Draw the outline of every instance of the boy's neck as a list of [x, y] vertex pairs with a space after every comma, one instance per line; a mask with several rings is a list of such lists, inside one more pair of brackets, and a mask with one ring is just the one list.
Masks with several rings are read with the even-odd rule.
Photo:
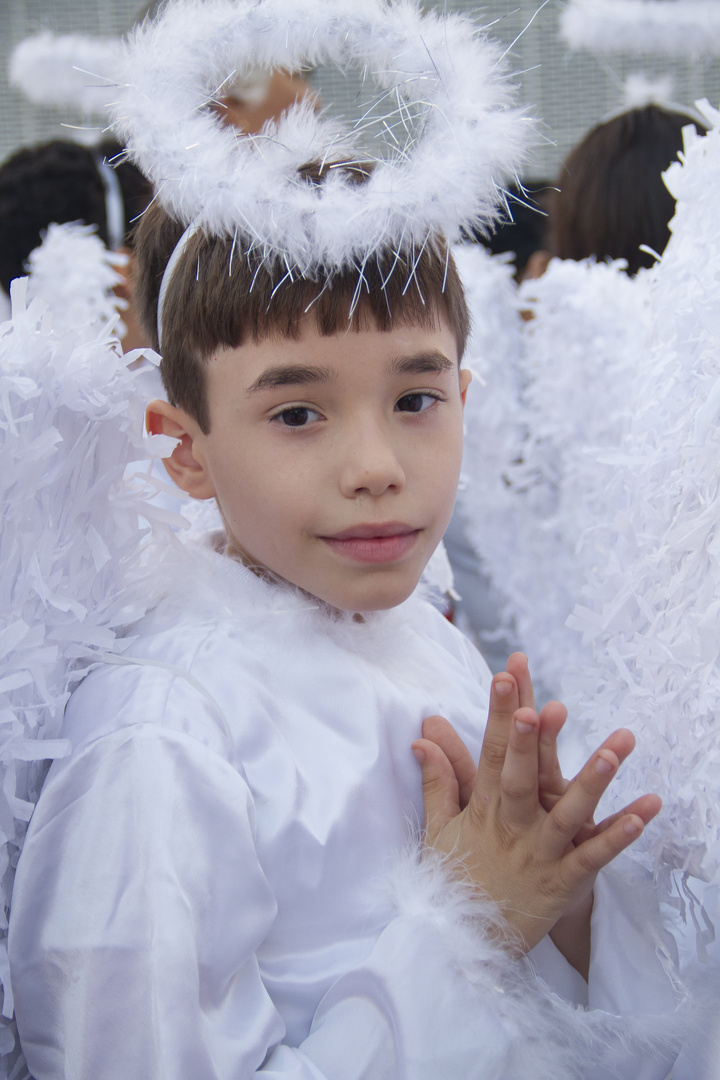
[[265, 567], [258, 564], [256, 560], [252, 560], [237, 542], [226, 533], [226, 543], [221, 553], [239, 563], [259, 578], [269, 584], [289, 587], [311, 600], [334, 619], [338, 619], [350, 617], [354, 623], [362, 624], [367, 621], [366, 614], [359, 612], [349, 612], [336, 608], [320, 598], [308, 592]]

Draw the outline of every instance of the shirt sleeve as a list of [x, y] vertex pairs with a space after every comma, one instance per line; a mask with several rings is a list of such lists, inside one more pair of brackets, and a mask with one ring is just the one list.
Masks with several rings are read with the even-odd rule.
[[11, 970], [20, 1040], [34, 1080], [144, 1077], [170, 1080], [251, 1076], [261, 1066], [268, 1047], [283, 1037], [283, 1026], [262, 984], [255, 953], [275, 918], [275, 900], [254, 854], [252, 801], [242, 777], [222, 757], [183, 734], [140, 724], [98, 739], [45, 787], [22, 858], [13, 899]]
[[[275, 921], [277, 904], [256, 856], [253, 801], [241, 773], [214, 750], [185, 733], [137, 723], [102, 736], [53, 774], [38, 805], [18, 872], [10, 934], [11, 971], [21, 1043], [34, 1080], [161, 1080], [243, 1080], [256, 1075], [283, 1080], [431, 1080], [456, 1076], [468, 1080], [561, 1080], [575, 1076], [578, 1056], [592, 1047], [600, 1054], [604, 1037], [629, 1038], [627, 1030], [602, 1029], [540, 980], [531, 961], [513, 959], [504, 946], [495, 913], [478, 905], [438, 862], [410, 853], [402, 866], [394, 913], [366, 960], [338, 978], [320, 1004], [309, 1037], [299, 1046], [286, 1045], [284, 1024], [264, 986], [256, 953]], [[616, 1070], [614, 1077], [638, 1075]]]

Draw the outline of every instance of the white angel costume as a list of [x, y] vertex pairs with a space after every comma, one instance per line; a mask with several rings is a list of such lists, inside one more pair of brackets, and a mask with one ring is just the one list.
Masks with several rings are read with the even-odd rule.
[[611, 870], [597, 889], [589, 989], [547, 939], [525, 960], [513, 959], [496, 937], [490, 905], [484, 910], [434, 862], [407, 851], [422, 814], [420, 771], [409, 749], [426, 716], [439, 712], [449, 718], [476, 755], [488, 701], [489, 673], [479, 655], [430, 605], [417, 598], [358, 623], [285, 585], [267, 582], [223, 554], [201, 549], [177, 568], [179, 588], [138, 625], [125, 653], [97, 666], [72, 695], [63, 728], [72, 753], [52, 766], [32, 821], [16, 880], [9, 946], [17, 1020], [23, 1049], [35, 1080], [146, 1077], [238, 1078], [256, 1075], [313, 1078], [478, 1077], [665, 1077], [673, 1053], [647, 1050], [675, 1010], [675, 993], [657, 957], [643, 904], [617, 909], [618, 879]]
[[[679, 996], [671, 977], [673, 946], [655, 922], [638, 867], [627, 882], [615, 865], [598, 878], [593, 916], [590, 978], [587, 985], [546, 938], [527, 958], [514, 955], [503, 936], [501, 913], [418, 843], [422, 810], [421, 773], [410, 749], [428, 715], [444, 714], [477, 758], [488, 703], [489, 671], [469, 643], [418, 595], [391, 611], [356, 618], [335, 611], [284, 583], [260, 578], [216, 548], [185, 548], [169, 537], [162, 597], [151, 612], [122, 605], [124, 593], [115, 593], [107, 644], [72, 652], [86, 676], [70, 697], [61, 731], [64, 756], [52, 764], [29, 826], [16, 876], [8, 947], [19, 1036], [34, 1080], [243, 1080], [254, 1075], [299, 1080], [664, 1080], [677, 1051]], [[430, 239], [487, 220], [497, 197], [497, 171], [517, 168], [526, 121], [514, 108], [498, 51], [479, 45], [473, 27], [461, 19], [424, 17], [412, 3], [363, 2], [175, 0], [157, 23], [139, 30], [118, 87], [120, 134], [129, 136], [131, 153], [160, 184], [158, 196], [187, 228], [165, 270], [158, 308], [186, 238], [200, 227], [213, 236], [250, 236], [265, 259], [280, 260], [292, 275], [361, 265], [380, 247], [419, 254]], [[364, 66], [396, 107], [388, 115], [400, 134], [416, 116], [421, 135], [376, 166], [365, 185], [347, 184], [339, 172], [324, 188], [297, 184], [298, 171], [312, 153], [321, 161], [358, 148], [301, 106], [268, 131], [261, 146], [218, 127], [203, 107], [234, 69], [259, 60], [273, 68], [327, 60]], [[102, 536], [79, 522], [76, 529], [100, 566]], [[58, 576], [84, 588], [98, 573]]]

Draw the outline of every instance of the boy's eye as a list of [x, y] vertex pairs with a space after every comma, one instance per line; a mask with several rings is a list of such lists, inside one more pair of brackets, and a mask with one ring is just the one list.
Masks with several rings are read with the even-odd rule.
[[396, 410], [417, 413], [423, 412], [429, 408], [439, 400], [437, 396], [426, 393], [411, 393], [400, 398], [395, 406]]
[[293, 427], [302, 427], [315, 420], [319, 419], [320, 414], [317, 411], [305, 406], [296, 406], [285, 409], [271, 418], [280, 423], [284, 426]]

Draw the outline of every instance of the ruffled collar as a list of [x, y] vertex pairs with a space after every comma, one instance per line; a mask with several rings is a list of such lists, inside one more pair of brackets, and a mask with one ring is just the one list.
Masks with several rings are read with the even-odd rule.
[[401, 662], [404, 668], [413, 650], [411, 646], [419, 631], [435, 615], [426, 600], [427, 587], [422, 583], [405, 602], [391, 609], [361, 614], [339, 610], [284, 580], [271, 575], [260, 575], [225, 553], [226, 539], [223, 531], [213, 531], [193, 540], [175, 544], [167, 551], [154, 577], [153, 585], [158, 601], [151, 619], [175, 626], [206, 621], [234, 623], [237, 619], [257, 629], [262, 628], [276, 640], [279, 649], [296, 647], [304, 635], [331, 638], [336, 645], [385, 668], [394, 667]]

